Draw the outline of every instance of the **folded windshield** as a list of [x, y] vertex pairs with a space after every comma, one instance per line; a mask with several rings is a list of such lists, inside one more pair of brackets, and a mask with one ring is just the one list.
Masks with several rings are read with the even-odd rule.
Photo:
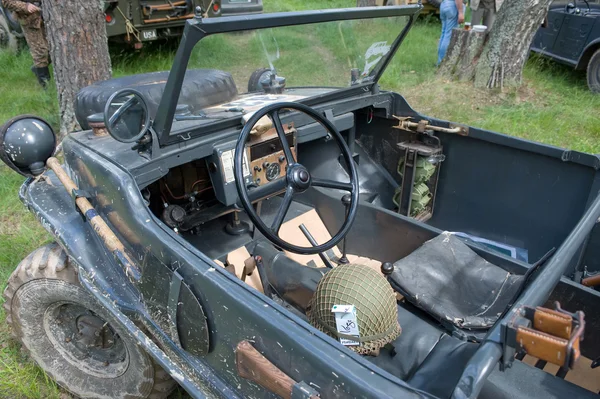
[[[192, 51], [179, 101], [175, 120], [196, 120], [205, 124], [246, 114], [272, 102], [287, 101], [297, 101], [357, 85], [371, 83], [391, 50], [395, 41], [409, 22], [409, 16], [388, 17], [337, 21], [226, 33], [212, 34], [199, 41]], [[217, 70], [211, 75], [214, 92], [205, 93], [201, 96], [193, 96], [193, 90], [185, 90], [186, 85], [193, 85], [194, 78], [199, 75], [198, 69]]]

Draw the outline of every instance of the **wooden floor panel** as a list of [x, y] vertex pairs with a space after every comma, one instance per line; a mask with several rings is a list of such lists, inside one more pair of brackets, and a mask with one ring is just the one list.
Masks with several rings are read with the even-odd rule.
[[[595, 393], [600, 393], [600, 367], [593, 369], [591, 367], [592, 360], [582, 356], [575, 364], [574, 368], [566, 373], [565, 380]], [[556, 376], [559, 373], [560, 367], [551, 363], [546, 363], [543, 368], [543, 371]], [[531, 366], [534, 368], [540, 359], [527, 355], [521, 361]]]

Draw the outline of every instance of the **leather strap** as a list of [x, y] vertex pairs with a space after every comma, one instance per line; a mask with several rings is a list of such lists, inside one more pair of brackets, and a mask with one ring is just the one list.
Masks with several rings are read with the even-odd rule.
[[563, 313], [553, 310], [540, 307], [536, 307], [533, 319], [533, 329], [549, 334], [553, 336], [562, 338], [566, 340], [570, 339], [572, 332], [573, 324], [572, 317]]
[[573, 363], [580, 357], [579, 340], [577, 338], [569, 349], [569, 340], [557, 337], [543, 332], [520, 326], [517, 329], [516, 337], [517, 341], [529, 355], [563, 367], [572, 367]]
[[580, 311], [573, 313], [563, 310], [557, 301], [554, 310], [540, 307], [533, 308], [522, 306], [508, 325], [508, 330], [513, 332], [507, 335], [508, 346], [514, 348], [519, 346], [529, 355], [565, 368], [572, 368], [580, 356], [580, 341], [583, 337], [585, 327], [584, 314]]

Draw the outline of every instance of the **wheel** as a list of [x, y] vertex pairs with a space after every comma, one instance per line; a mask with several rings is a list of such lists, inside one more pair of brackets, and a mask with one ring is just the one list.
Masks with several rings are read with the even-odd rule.
[[600, 49], [598, 49], [592, 56], [588, 64], [587, 69], [587, 80], [589, 89], [594, 93], [600, 93]]
[[[134, 89], [140, 92], [146, 100], [151, 118], [154, 119], [159, 106], [169, 73], [168, 71], [134, 75], [97, 82], [80, 90], [76, 96], [75, 107], [76, 118], [83, 129], [89, 129], [87, 117], [96, 113], [103, 113], [107, 99], [119, 89], [128, 88]], [[204, 108], [223, 103], [233, 100], [237, 95], [237, 88], [231, 74], [220, 70], [202, 69], [190, 69], [186, 71], [178, 103], [188, 105], [192, 111], [198, 111]]]
[[37, 249], [24, 259], [10, 277], [4, 295], [7, 321], [12, 328], [15, 338], [21, 342], [39, 366], [60, 385], [78, 397], [85, 398], [166, 398], [176, 385], [175, 381], [146, 354], [118, 323], [114, 323], [111, 315], [95, 301], [93, 297], [79, 285], [76, 269], [69, 262], [66, 254], [57, 244], [53, 243]]
[[248, 93], [257, 92], [262, 92], [264, 91], [260, 81], [266, 78], [269, 73], [271, 72], [271, 68], [261, 68], [254, 71], [250, 77], [248, 81]]
[[0, 48], [6, 48], [16, 53], [19, 49], [19, 38], [14, 35], [11, 30], [8, 22], [5, 15], [0, 11]]

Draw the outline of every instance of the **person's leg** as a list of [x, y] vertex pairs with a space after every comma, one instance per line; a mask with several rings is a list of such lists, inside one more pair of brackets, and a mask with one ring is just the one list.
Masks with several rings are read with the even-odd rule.
[[31, 53], [34, 62], [34, 66], [39, 68], [48, 66], [48, 44], [44, 33], [41, 28], [34, 28], [27, 26], [22, 26], [22, 30]]
[[32, 70], [38, 79], [39, 83], [44, 87], [49, 78], [48, 67], [48, 44], [43, 29], [39, 27], [32, 27], [28, 25], [22, 25], [22, 30], [30, 51], [33, 61], [33, 65]]
[[452, 31], [458, 24], [458, 11], [454, 2], [446, 0], [447, 1], [443, 1], [440, 7], [440, 17], [442, 21], [442, 32], [439, 45], [438, 52], [438, 59], [437, 66], [441, 63], [446, 53], [451, 37]]
[[480, 25], [483, 19], [483, 17], [485, 9], [480, 5], [478, 9], [476, 10], [472, 10], [471, 19], [471, 26], [478, 25]]
[[496, 13], [495, 9], [486, 9], [485, 17], [484, 22], [487, 27], [488, 27], [488, 31], [491, 30], [492, 27], [494, 23], [496, 17]]

